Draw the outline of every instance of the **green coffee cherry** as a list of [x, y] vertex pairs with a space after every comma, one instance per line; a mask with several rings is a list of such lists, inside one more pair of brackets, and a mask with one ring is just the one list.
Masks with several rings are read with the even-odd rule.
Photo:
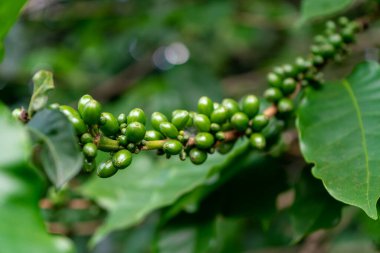
[[100, 116], [100, 128], [103, 133], [108, 136], [112, 136], [116, 134], [119, 130], [119, 125], [118, 121], [114, 116], [114, 115], [108, 112], [102, 112]]
[[73, 126], [77, 134], [80, 135], [86, 132], [87, 132], [87, 127], [77, 111], [73, 108], [69, 106], [65, 105], [61, 105], [59, 108], [61, 112], [65, 115]]
[[129, 151], [125, 149], [121, 150], [120, 150], [114, 154], [112, 158], [112, 162], [113, 166], [117, 169], [124, 169], [130, 165], [132, 161], [132, 153]]
[[241, 99], [240, 104], [242, 111], [243, 112], [250, 118], [254, 117], [258, 112], [259, 111], [260, 103], [259, 99], [255, 96], [253, 95], [247, 95]]
[[127, 137], [128, 142], [137, 143], [143, 140], [145, 136], [146, 130], [145, 126], [142, 123], [138, 122], [133, 122], [129, 124], [128, 124], [126, 128], [126, 132], [125, 134]]
[[339, 34], [334, 34], [330, 35], [328, 39], [331, 44], [332, 45], [336, 48], [338, 48], [342, 47], [343, 43], [343, 40], [341, 35]]
[[335, 52], [335, 48], [330, 44], [326, 43], [327, 44], [324, 44], [320, 46], [321, 54], [324, 57], [329, 57], [333, 56]]
[[255, 116], [252, 121], [252, 129], [255, 131], [260, 131], [268, 125], [269, 121], [268, 117], [262, 114]]
[[96, 162], [95, 160], [91, 161], [89, 161], [86, 159], [84, 159], [83, 164], [83, 171], [87, 172], [88, 173], [92, 172], [96, 167]]
[[234, 146], [235, 142], [222, 142], [221, 144], [217, 146], [217, 151], [221, 154], [226, 154], [231, 151]]
[[147, 123], [146, 122], [146, 118], [145, 114], [143, 110], [139, 108], [134, 108], [134, 109], [130, 111], [127, 117], [127, 123], [129, 124], [133, 122], [139, 122], [143, 124]]
[[85, 157], [91, 160], [95, 158], [97, 154], [97, 146], [93, 143], [86, 143], [83, 147], [83, 152]]
[[178, 130], [175, 126], [175, 125], [169, 122], [162, 122], [159, 126], [160, 132], [166, 136], [173, 139], [176, 139], [179, 134]]
[[173, 111], [173, 116], [171, 121], [173, 125], [175, 125], [176, 128], [180, 130], [184, 129], [184, 128], [187, 124], [190, 118], [189, 112], [185, 110], [178, 110], [174, 112]]
[[282, 84], [281, 89], [284, 95], [288, 95], [293, 93], [295, 91], [296, 87], [296, 81], [292, 78], [286, 78]]
[[260, 150], [264, 149], [266, 145], [266, 141], [264, 135], [263, 135], [260, 133], [253, 133], [249, 138], [251, 146], [255, 148]]
[[210, 129], [212, 132], [216, 132], [221, 130], [221, 126], [219, 124], [215, 123], [211, 123]]
[[83, 107], [83, 109], [79, 111], [80, 114], [84, 122], [89, 125], [94, 125], [98, 123], [100, 118], [101, 111], [101, 107], [100, 103], [95, 100], [89, 100]]
[[317, 35], [314, 37], [314, 41], [318, 44], [322, 44], [327, 42], [327, 40], [325, 36], [321, 35]]
[[293, 65], [289, 64], [286, 64], [282, 66], [285, 76], [289, 77], [293, 77], [297, 75], [297, 70]]
[[163, 140], [165, 137], [159, 132], [155, 130], [149, 130], [147, 131], [146, 131], [145, 135], [144, 140], [148, 141]]
[[285, 73], [284, 69], [281, 67], [276, 67], [273, 69], [273, 73], [277, 74], [278, 76], [282, 78], [283, 76], [284, 78]]
[[123, 113], [119, 114], [117, 119], [119, 124], [119, 125], [127, 123], [127, 115]]
[[192, 148], [189, 153], [190, 159], [193, 164], [199, 165], [205, 162], [207, 158], [207, 152], [199, 149], [197, 148]]
[[325, 61], [323, 57], [319, 55], [314, 55], [312, 59], [312, 62], [314, 66], [318, 67], [324, 64]]
[[294, 104], [292, 100], [288, 98], [282, 98], [278, 103], [277, 107], [280, 114], [287, 114], [293, 111], [294, 109]]
[[311, 63], [310, 62], [306, 60], [301, 57], [298, 57], [295, 62], [295, 65], [299, 72], [304, 72], [311, 67]]
[[93, 100], [92, 96], [88, 95], [90, 94], [86, 94], [84, 95], [79, 99], [78, 104], [78, 110], [81, 115], [82, 110], [83, 112], [84, 106], [85, 104], [91, 100]]
[[196, 128], [201, 132], [209, 132], [211, 127], [211, 123], [209, 119], [206, 115], [202, 114], [195, 114], [193, 119], [193, 123]]
[[240, 111], [239, 105], [235, 100], [228, 98], [227, 98], [222, 101], [222, 106], [226, 108], [228, 114], [228, 118], [232, 117], [235, 113]]
[[265, 99], [270, 102], [275, 103], [280, 100], [283, 96], [283, 95], [280, 89], [276, 88], [269, 88], [265, 90], [264, 95]]
[[155, 130], [160, 131], [160, 124], [164, 122], [168, 122], [168, 121], [167, 117], [163, 114], [159, 112], [153, 112], [151, 116], [151, 122], [152, 126]]
[[119, 135], [117, 138], [117, 142], [118, 141], [120, 145], [125, 146], [129, 143], [128, 142], [127, 136], [123, 135]]
[[342, 40], [346, 43], [350, 43], [354, 41], [355, 40], [354, 29], [352, 27], [348, 26], [348, 27], [343, 28], [341, 31]]
[[326, 31], [329, 34], [333, 32], [335, 32], [335, 31], [337, 27], [334, 21], [330, 20], [325, 23]]
[[81, 136], [80, 140], [82, 144], [91, 143], [93, 142], [93, 138], [91, 134], [89, 133], [85, 133]]
[[338, 23], [342, 26], [347, 26], [349, 23], [350, 22], [348, 18], [343, 16], [338, 19]]
[[279, 88], [282, 82], [282, 79], [278, 74], [271, 72], [267, 75], [267, 80], [270, 86]]
[[221, 107], [221, 104], [220, 104], [216, 102], [214, 102], [213, 105], [213, 109], [215, 110], [220, 107]]
[[100, 163], [97, 169], [97, 175], [102, 178], [107, 178], [113, 176], [118, 170], [113, 165], [112, 160], [108, 160], [108, 161]]
[[207, 116], [210, 116], [212, 112], [214, 109], [213, 101], [209, 98], [205, 96], [204, 96], [200, 98], [198, 102], [198, 112]]
[[212, 147], [215, 141], [214, 136], [211, 134], [207, 132], [200, 132], [202, 133], [198, 133], [195, 137], [195, 144], [198, 148], [203, 149], [208, 149]]
[[249, 119], [247, 115], [245, 113], [241, 112], [236, 112], [231, 118], [231, 123], [234, 128], [239, 131], [244, 131], [248, 128], [249, 124]]
[[227, 110], [224, 106], [220, 106], [211, 113], [211, 117], [210, 118], [212, 123], [222, 124], [227, 121], [228, 117], [229, 118], [228, 114], [229, 115]]
[[165, 153], [171, 155], [175, 155], [180, 154], [181, 150], [182, 152], [183, 147], [182, 143], [177, 140], [169, 140], [165, 142], [163, 146], [163, 149]]

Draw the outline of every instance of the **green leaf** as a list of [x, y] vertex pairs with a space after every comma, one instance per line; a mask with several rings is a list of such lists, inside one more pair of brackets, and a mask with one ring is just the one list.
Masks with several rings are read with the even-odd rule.
[[1, 1], [0, 2], [0, 53], [0, 61], [2, 60], [4, 52], [4, 48], [3, 41], [7, 33], [11, 27], [16, 21], [19, 15], [22, 8], [26, 2], [26, 0], [3, 0]]
[[342, 203], [335, 200], [325, 191], [320, 181], [312, 177], [309, 173], [309, 171], [305, 172], [298, 181], [295, 187], [295, 200], [289, 211], [290, 211], [290, 217], [292, 229], [292, 243], [296, 243], [298, 242], [307, 235], [321, 228], [330, 228], [337, 225], [341, 217], [341, 213], [343, 205]]
[[237, 150], [229, 155], [225, 156], [214, 154], [203, 164], [198, 166], [193, 165], [190, 161], [183, 162], [175, 159], [165, 160], [160, 157], [155, 157], [155, 159], [143, 153], [133, 157], [132, 165], [126, 171], [119, 171], [117, 175], [108, 179], [93, 178], [81, 188], [81, 193], [97, 201], [97, 203], [109, 211], [109, 215], [106, 220], [105, 224], [98, 230], [92, 242], [97, 243], [106, 235], [114, 230], [125, 228], [132, 226], [143, 220], [145, 216], [154, 210], [170, 204], [186, 193], [198, 186], [207, 182], [208, 176], [211, 171], [217, 171], [241, 152], [246, 149], [242, 148]]
[[34, 85], [33, 94], [29, 105], [28, 114], [30, 118], [32, 116], [34, 112], [41, 110], [47, 103], [48, 99], [47, 92], [55, 88], [54, 87], [53, 75], [50, 71], [41, 70], [36, 73], [33, 77], [33, 81]]
[[329, 15], [333, 14], [337, 12], [341, 11], [346, 8], [354, 2], [354, 0], [303, 0], [301, 6], [301, 16], [302, 14], [301, 20], [304, 21], [309, 20], [313, 18]]
[[13, 119], [10, 112], [0, 102], [0, 137], [2, 141], [0, 143], [0, 150], [5, 151], [0, 153], [0, 217], [1, 221], [0, 232], [0, 243], [2, 252], [27, 252], [32, 253], [47, 252], [45, 253], [73, 252], [70, 242], [66, 239], [49, 235], [45, 228], [40, 211], [37, 204], [43, 189], [43, 183], [37, 176], [32, 169], [27, 166], [27, 158], [29, 155], [30, 147], [26, 129]]
[[308, 90], [305, 98], [302, 102], [299, 110], [297, 123], [299, 132], [302, 152], [307, 161], [314, 164], [313, 172], [314, 176], [322, 180], [329, 193], [335, 198], [345, 203], [359, 207], [365, 211], [370, 218], [377, 219], [376, 203], [380, 195], [380, 162], [379, 158], [380, 142], [380, 112], [379, 108], [380, 94], [380, 65], [375, 62], [367, 62], [357, 66], [351, 75], [346, 79], [340, 82], [326, 84], [322, 90]]
[[28, 124], [31, 135], [35, 143], [39, 145], [40, 149], [38, 153], [38, 156], [43, 168], [51, 181], [53, 182], [56, 187], [60, 187], [76, 175], [81, 169], [83, 158], [80, 152], [77, 139], [75, 135], [75, 131], [70, 123], [64, 115], [60, 111], [44, 109], [36, 114]]
[[26, 160], [29, 155], [30, 147], [29, 138], [27, 133], [21, 123], [15, 120], [11, 115], [6, 107], [0, 102], [0, 141], [1, 152], [0, 153], [0, 169], [4, 170], [10, 168], [17, 166], [20, 164], [25, 164]]
[[217, 237], [216, 230], [216, 224], [214, 220], [208, 220], [206, 221], [184, 225], [182, 226], [176, 226], [170, 227], [160, 231], [159, 236], [157, 243], [157, 252], [164, 253], [174, 253], [178, 252], [187, 253], [196, 253], [217, 252], [216, 249], [217, 246], [216, 241]]

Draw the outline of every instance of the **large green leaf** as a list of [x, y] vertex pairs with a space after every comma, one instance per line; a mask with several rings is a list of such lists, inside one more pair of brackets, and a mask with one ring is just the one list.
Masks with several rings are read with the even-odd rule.
[[308, 20], [314, 18], [322, 16], [330, 15], [340, 11], [346, 8], [355, 1], [353, 0], [303, 0], [301, 6], [302, 21]]
[[26, 0], [3, 0], [1, 1], [0, 2], [0, 53], [0, 61], [2, 60], [3, 56], [4, 49], [3, 42], [5, 36], [13, 24], [14, 24], [18, 17], [21, 9], [26, 2]]
[[0, 165], [0, 217], [1, 221], [0, 232], [0, 238], [1, 252], [24, 252], [37, 253], [44, 252], [48, 253], [69, 252], [74, 252], [69, 241], [62, 238], [50, 236], [46, 231], [39, 208], [37, 204], [43, 189], [43, 183], [37, 176], [34, 171], [27, 166], [27, 159], [30, 149], [29, 141], [27, 137], [26, 129], [13, 119], [9, 111], [0, 102], [0, 137], [2, 141], [0, 143]]
[[59, 110], [54, 110], [44, 109], [36, 114], [28, 124], [30, 132], [33, 138], [34, 142], [40, 146], [38, 156], [44, 170], [49, 178], [54, 184], [56, 187], [60, 187], [76, 175], [81, 169], [83, 158], [79, 150], [78, 141], [75, 135], [75, 131], [70, 123], [64, 115]]
[[140, 154], [134, 158], [132, 165], [126, 171], [121, 171], [114, 177], [107, 179], [100, 179], [95, 177], [81, 188], [81, 192], [85, 195], [94, 199], [102, 206], [109, 211], [109, 215], [104, 225], [96, 232], [93, 242], [95, 243], [102, 239], [104, 236], [114, 230], [125, 228], [137, 224], [148, 214], [155, 209], [168, 205], [172, 203], [181, 196], [198, 186], [207, 182], [210, 171], [218, 171], [218, 168], [226, 165], [233, 157], [246, 150], [246, 144], [234, 152], [227, 156], [215, 154], [211, 156], [203, 165], [195, 166], [188, 161], [184, 162], [174, 159], [166, 160], [159, 157], [156, 159], [144, 154]]
[[303, 154], [307, 161], [314, 164], [313, 172], [314, 176], [322, 180], [329, 193], [335, 198], [345, 203], [359, 207], [365, 211], [367, 215], [374, 219], [378, 217], [376, 205], [380, 195], [380, 162], [379, 158], [380, 142], [380, 65], [375, 62], [367, 62], [357, 66], [351, 75], [346, 79], [340, 82], [326, 84], [322, 90], [308, 90], [307, 94], [300, 107], [298, 115], [298, 126], [301, 142], [301, 147]]
[[312, 177], [309, 173], [305, 171], [295, 186], [295, 200], [289, 211], [292, 230], [292, 243], [296, 243], [309, 234], [321, 228], [330, 228], [337, 225], [340, 220], [343, 204], [332, 198], [324, 189], [320, 181]]
[[200, 222], [195, 222], [195, 221], [190, 224], [186, 224], [179, 226], [172, 226], [162, 230], [159, 233], [159, 237], [157, 243], [157, 248], [156, 252], [165, 253], [174, 253], [178, 252], [187, 253], [198, 253], [217, 252], [216, 249], [218, 245], [216, 241], [217, 239], [216, 223], [214, 219]]

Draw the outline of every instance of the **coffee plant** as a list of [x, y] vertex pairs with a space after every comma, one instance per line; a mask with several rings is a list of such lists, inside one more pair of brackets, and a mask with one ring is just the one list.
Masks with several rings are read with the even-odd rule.
[[[257, 93], [243, 92], [240, 97], [215, 95], [214, 89], [196, 98], [183, 86], [180, 95], [166, 90], [165, 96], [157, 91], [160, 103], [186, 97], [190, 103], [160, 111], [149, 98], [154, 91], [151, 87], [141, 95], [131, 96], [129, 104], [122, 101], [120, 109], [114, 110], [106, 101], [125, 92], [112, 86], [83, 92], [73, 104], [71, 97], [61, 98], [56, 95], [55, 70], [39, 70], [32, 76], [33, 90], [27, 103], [9, 103], [3, 91], [0, 105], [1, 147], [0, 160], [1, 216], [0, 237], [1, 252], [248, 252], [264, 252], [274, 246], [281, 252], [340, 252], [338, 241], [354, 237], [368, 241], [358, 246], [363, 252], [375, 252], [380, 242], [377, 203], [380, 196], [379, 148], [380, 138], [380, 73], [378, 41], [366, 35], [378, 32], [379, 1], [325, 0], [303, 0], [300, 4], [302, 13], [295, 26], [301, 27], [311, 24], [316, 27], [311, 41], [302, 41], [309, 49], [261, 72], [266, 88]], [[0, 2], [0, 19], [3, 25], [0, 31], [0, 48], [5, 57], [3, 41], [27, 1], [11, 1]], [[197, 34], [196, 28], [181, 20], [183, 9], [202, 15], [201, 7], [194, 3], [169, 16], [163, 22], [190, 30], [190, 34]], [[105, 12], [120, 5], [141, 10], [142, 3], [115, 3], [108, 5], [95, 1], [95, 5]], [[225, 3], [205, 4], [211, 11], [204, 14], [227, 12], [235, 7]], [[23, 11], [33, 20], [33, 6], [31, 1]], [[155, 65], [162, 71], [172, 71], [167, 63]], [[363, 58], [352, 64], [353, 51]], [[339, 66], [352, 66], [352, 70], [341, 73]], [[138, 56], [142, 68], [148, 64]], [[201, 67], [190, 76], [203, 73]], [[153, 53], [153, 62], [161, 51]], [[58, 71], [58, 83], [64, 79]], [[157, 27], [153, 25], [150, 41]], [[186, 81], [176, 77], [175, 83]], [[112, 64], [124, 64], [115, 59]], [[270, 53], [265, 57], [277, 57]], [[58, 21], [53, 18], [50, 25]]]

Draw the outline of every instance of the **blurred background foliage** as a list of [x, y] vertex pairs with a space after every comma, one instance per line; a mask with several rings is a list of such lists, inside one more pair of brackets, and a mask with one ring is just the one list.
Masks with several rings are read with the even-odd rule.
[[[206, 95], [217, 101], [225, 97], [238, 98], [248, 93], [260, 94], [266, 86], [265, 80], [266, 72], [276, 64], [283, 64], [299, 55], [305, 55], [314, 36], [323, 26], [322, 20], [300, 25], [300, 1], [296, 0], [212, 0], [208, 1], [192, 0], [177, 1], [172, 0], [30, 0], [5, 40], [5, 57], [0, 66], [0, 99], [12, 108], [27, 105], [32, 91], [30, 78], [37, 70], [46, 69], [54, 73], [56, 88], [51, 94], [49, 101], [74, 105], [80, 96], [87, 92], [104, 103], [106, 110], [116, 113], [126, 112], [135, 107], [143, 108], [148, 115], [155, 110], [168, 114], [175, 109], [194, 110], [199, 96]], [[149, 156], [141, 156], [131, 170], [131, 177], [126, 173], [116, 177], [107, 183], [94, 179], [82, 189], [82, 193], [95, 199], [103, 207], [114, 213], [110, 231], [117, 228], [90, 252], [181, 252], [359, 252], [375, 252], [371, 239], [380, 243], [377, 233], [379, 228], [354, 208], [345, 209], [340, 222], [342, 205], [327, 195], [321, 183], [310, 176], [297, 147], [295, 134], [292, 130], [285, 133], [284, 139], [273, 154], [261, 156], [243, 149], [232, 154], [227, 163], [225, 157], [216, 156], [203, 167], [195, 169], [190, 164], [181, 165], [177, 162], [156, 160]], [[338, 79], [350, 71], [352, 66], [364, 58], [363, 51], [372, 57], [379, 56], [375, 48], [368, 48], [369, 44], [380, 43], [380, 39], [374, 28], [360, 37], [349, 61], [332, 66], [327, 71], [327, 78]], [[156, 188], [162, 191], [180, 191], [177, 195], [148, 206], [143, 206], [138, 213], [140, 218], [130, 218], [120, 213], [125, 207], [115, 210], [115, 205], [123, 198], [138, 198]], [[371, 5], [358, 2], [346, 12], [349, 16], [358, 16], [370, 9]], [[79, 252], [87, 252], [88, 237], [72, 236]], [[319, 228], [338, 225], [332, 230], [320, 230], [303, 240], [304, 236]], [[167, 181], [168, 188], [161, 185], [168, 173], [181, 171]], [[192, 177], [198, 184], [183, 183], [180, 178]], [[115, 226], [115, 219], [122, 219], [126, 226]], [[145, 173], [147, 180], [141, 183], [137, 180]], [[99, 195], [107, 187], [111, 188]], [[124, 184], [131, 181], [131, 186]]]

